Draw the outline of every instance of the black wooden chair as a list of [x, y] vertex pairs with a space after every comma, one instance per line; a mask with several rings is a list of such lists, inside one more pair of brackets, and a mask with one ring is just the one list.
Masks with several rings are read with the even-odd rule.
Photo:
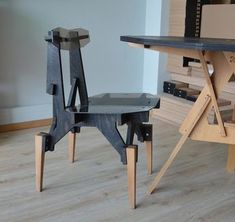
[[[146, 142], [148, 168], [148, 172], [152, 173], [152, 124], [143, 124], [149, 120], [149, 110], [159, 106], [159, 99], [148, 94], [104, 94], [92, 97], [88, 97], [80, 48], [89, 43], [89, 32], [83, 29], [67, 30], [59, 28], [50, 31], [46, 40], [48, 44], [47, 85], [47, 93], [53, 96], [53, 122], [49, 133], [41, 133], [37, 135], [35, 139], [36, 157], [36, 188], [38, 192], [42, 191], [43, 181], [44, 157], [46, 151], [54, 151], [55, 144], [69, 132], [69, 160], [74, 163], [75, 143], [75, 139], [76, 133], [79, 133], [81, 127], [97, 127], [112, 145], [120, 155], [122, 164], [127, 164], [128, 178], [129, 202], [131, 208], [135, 208], [136, 202], [136, 175], [137, 145], [133, 145], [133, 138], [135, 133], [139, 141]], [[69, 50], [71, 89], [67, 105], [65, 103], [61, 59], [61, 50]], [[124, 142], [118, 130], [117, 125], [122, 125], [127, 124], [127, 130], [126, 141]], [[78, 93], [81, 105], [76, 106], [76, 98]]]

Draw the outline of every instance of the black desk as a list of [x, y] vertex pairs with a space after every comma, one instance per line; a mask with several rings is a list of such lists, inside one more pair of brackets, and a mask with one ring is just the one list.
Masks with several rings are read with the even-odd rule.
[[[235, 72], [235, 40], [223, 39], [199, 38], [169, 37], [145, 36], [121, 36], [121, 41], [128, 42], [130, 46], [148, 49], [187, 57], [200, 60], [204, 71], [204, 75], [206, 83], [200, 95], [189, 113], [182, 124], [179, 130], [182, 136], [166, 162], [149, 188], [149, 192], [152, 193], [156, 188], [161, 179], [173, 161], [187, 139], [189, 137], [194, 140], [205, 141], [229, 144], [229, 151], [227, 165], [227, 169], [229, 172], [234, 171], [235, 167], [235, 110], [233, 117], [230, 122], [223, 122], [218, 106], [217, 99], [224, 87], [231, 78]], [[218, 124], [209, 125], [207, 117], [212, 108], [215, 110]], [[207, 62], [211, 63], [214, 68], [214, 73], [210, 76], [207, 65]]]
[[162, 46], [176, 48], [181, 48], [198, 50], [203, 51], [201, 50], [218, 51], [231, 51], [235, 52], [235, 40], [229, 39], [224, 39], [202, 38], [192, 38], [176, 37], [160, 36], [162, 37], [154, 36], [121, 36], [121, 41], [138, 44], [144, 45], [147, 49], [150, 46]]

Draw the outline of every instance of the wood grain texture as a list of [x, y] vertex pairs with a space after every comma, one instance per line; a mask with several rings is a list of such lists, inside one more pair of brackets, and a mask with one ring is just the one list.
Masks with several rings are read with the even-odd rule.
[[35, 138], [35, 160], [36, 178], [36, 191], [41, 192], [43, 187], [43, 183], [44, 165], [45, 155], [45, 151], [42, 145], [43, 139], [43, 137], [39, 135], [36, 135]]
[[199, 55], [202, 66], [204, 71], [204, 75], [207, 85], [210, 97], [211, 97], [212, 104], [215, 111], [216, 116], [220, 130], [220, 134], [225, 137], [226, 135], [226, 133], [222, 118], [220, 113], [219, 108], [217, 101], [216, 95], [214, 89], [214, 87], [211, 80], [208, 68], [207, 63], [202, 52], [199, 52]]
[[[210, 2], [220, 3], [220, 5], [203, 5], [202, 15], [199, 11], [197, 19], [201, 18], [201, 37], [221, 38], [225, 38], [234, 39], [231, 35], [235, 33], [233, 29], [230, 28], [229, 23], [233, 22], [233, 18], [228, 21], [225, 18], [233, 16], [230, 11], [233, 11], [233, 5], [223, 5], [222, 3], [231, 1], [215, 0]], [[206, 82], [204, 78], [204, 73], [203, 73], [201, 64], [197, 62], [189, 62], [189, 67], [183, 67], [183, 57], [179, 56], [172, 55], [168, 55], [168, 70], [170, 73], [170, 79], [179, 81], [200, 87], [204, 86]], [[192, 8], [194, 3], [190, 6], [191, 2], [184, 0], [170, 0], [169, 31], [169, 36], [183, 36], [187, 35], [187, 29], [185, 29], [186, 25], [189, 25], [190, 23], [187, 24], [188, 17], [193, 20], [192, 14], [196, 13]], [[228, 100], [231, 100], [234, 105], [235, 101], [235, 86], [234, 82], [229, 82], [224, 86], [223, 91], [219, 96]], [[156, 118], [163, 120], [168, 123], [171, 123], [175, 125], [179, 125], [183, 121], [172, 121], [171, 116], [165, 115], [155, 115]], [[215, 17], [213, 11], [217, 13], [220, 9], [220, 16]], [[172, 109], [172, 112], [177, 112], [177, 109]], [[209, 24], [217, 24], [210, 27]], [[199, 4], [204, 2], [202, 1], [198, 1]], [[225, 11], [229, 12], [225, 15], [222, 14], [227, 12]], [[224, 27], [223, 23], [228, 24]], [[218, 23], [214, 22], [216, 21], [221, 21]], [[162, 110], [161, 114], [165, 112]], [[195, 66], [198, 68], [195, 70]], [[221, 11], [222, 7], [224, 9]], [[207, 12], [209, 11], [210, 15]]]
[[[233, 75], [235, 68], [234, 64], [233, 59], [234, 53], [209, 52], [207, 56], [213, 65], [215, 71], [213, 75], [213, 82], [214, 90], [216, 95], [220, 95], [226, 83], [230, 80]], [[209, 113], [212, 108], [213, 104], [211, 102], [208, 107], [203, 116], [195, 128], [195, 129], [191, 135], [192, 140], [197, 140], [222, 143], [234, 145], [235, 143], [235, 139], [234, 135], [235, 131], [235, 128], [231, 127], [225, 127], [227, 135], [226, 137], [221, 136], [218, 132], [221, 129], [216, 125], [212, 125], [208, 124], [207, 118], [207, 114]], [[190, 121], [183, 123], [180, 129], [181, 133]], [[206, 86], [201, 93], [201, 95], [208, 93], [210, 93]], [[190, 112], [197, 108], [195, 105]], [[195, 104], [200, 100], [200, 96]]]
[[130, 146], [126, 148], [127, 156], [127, 166], [128, 184], [128, 192], [129, 206], [131, 209], [135, 209], [136, 207], [136, 157], [137, 151], [136, 147], [135, 147]]
[[[211, 52], [207, 55], [210, 60], [214, 66], [215, 74], [214, 72], [213, 80], [213, 84], [214, 90], [216, 95], [219, 95], [222, 91], [224, 87], [229, 80], [233, 74], [233, 70], [230, 66], [226, 57], [223, 53], [219, 52]], [[212, 126], [208, 125], [207, 116], [211, 110], [213, 106], [212, 102], [211, 102], [208, 107], [204, 114], [203, 118], [202, 118], [194, 131], [192, 137], [190, 138], [196, 139], [200, 139], [200, 136], [202, 139], [206, 139], [206, 136], [204, 131], [209, 132], [209, 128], [212, 127], [215, 131], [220, 129], [216, 126]], [[191, 123], [194, 119], [193, 115], [195, 115], [196, 111], [199, 107], [199, 105], [203, 99], [206, 95], [210, 94], [210, 91], [208, 87], [204, 87], [204, 88], [201, 93], [195, 104], [191, 110], [188, 114], [189, 119], [185, 119], [180, 128], [180, 132], [183, 133]], [[219, 136], [220, 140], [226, 141], [223, 137]], [[213, 135], [212, 131], [208, 136]], [[208, 138], [208, 141], [212, 141], [210, 140]], [[207, 130], [205, 129], [208, 128]]]
[[229, 145], [228, 152], [227, 168], [227, 171], [230, 172], [230, 173], [235, 171], [235, 145]]
[[152, 174], [153, 162], [153, 145], [152, 141], [145, 141], [146, 153], [147, 170], [147, 171], [150, 176]]
[[[191, 49], [175, 48], [168, 47], [162, 46], [155, 46], [151, 45], [146, 49], [156, 51], [164, 53], [167, 53], [175, 55], [184, 56], [191, 58], [198, 59], [200, 59], [198, 54], [196, 50]], [[127, 44], [131, 47], [138, 48], [143, 48], [144, 50], [144, 45], [133, 43], [129, 43]]]
[[[160, 121], [154, 121], [153, 139], [154, 149], [154, 163], [153, 170], [154, 174], [150, 176], [146, 174], [146, 151], [144, 145], [139, 143], [139, 151], [137, 177], [137, 209], [133, 211], [128, 208], [127, 184], [126, 167], [120, 163], [118, 156], [98, 130], [91, 128], [84, 128], [79, 136], [79, 161], [69, 165], [67, 156], [68, 144], [67, 138], [62, 139], [57, 145], [54, 153], [48, 152], [46, 156], [47, 163], [44, 178], [45, 190], [41, 193], [35, 192], [34, 167], [34, 135], [41, 131], [48, 131], [48, 128], [38, 128], [0, 134], [0, 222], [29, 222], [33, 221], [48, 222], [80, 221], [89, 222], [118, 222], [122, 221], [129, 222], [137, 221], [142, 222], [170, 222], [174, 221], [187, 222], [234, 222], [235, 212], [235, 178], [233, 174], [226, 173], [225, 165], [227, 156], [227, 145], [198, 142], [188, 140], [178, 157], [161, 182], [158, 191], [150, 196], [146, 194], [148, 184], [152, 181], [180, 137], [177, 128]], [[125, 132], [125, 127], [120, 131]]]
[[70, 162], [70, 163], [74, 163], [75, 159], [75, 155], [76, 139], [76, 133], [70, 132], [68, 134], [68, 158]]
[[[233, 145], [229, 145], [228, 152], [227, 167], [227, 171], [230, 172], [230, 173], [235, 171], [235, 144]], [[235, 127], [235, 105], [234, 107], [232, 120], [233, 122], [232, 127]]]
[[4, 125], [0, 125], [0, 133], [6, 132], [19, 130], [28, 129], [39, 127], [47, 126], [51, 125], [52, 121], [51, 117], [50, 119], [45, 119], [32, 121], [17, 123]]

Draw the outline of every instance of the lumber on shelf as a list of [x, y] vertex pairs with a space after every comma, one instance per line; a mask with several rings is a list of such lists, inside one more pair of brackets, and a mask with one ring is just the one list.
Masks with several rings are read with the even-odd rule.
[[[182, 123], [185, 118], [192, 107], [194, 103], [190, 101], [180, 98], [174, 96], [169, 94], [164, 93], [160, 96], [161, 98], [161, 104], [160, 109], [156, 109], [151, 112], [153, 118], [160, 119], [170, 124], [178, 126]], [[223, 99], [219, 99], [218, 101], [219, 107], [222, 117], [224, 121], [230, 120], [232, 117], [232, 107], [231, 102]], [[213, 108], [208, 116], [208, 120], [210, 124], [216, 124], [217, 122], [215, 113]]]

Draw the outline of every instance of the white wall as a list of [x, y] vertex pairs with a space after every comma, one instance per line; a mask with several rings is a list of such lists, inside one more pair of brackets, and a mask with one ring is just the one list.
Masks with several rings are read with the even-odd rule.
[[[158, 65], [159, 63], [158, 70], [158, 75], [157, 86], [157, 90], [158, 94], [163, 92], [163, 82], [170, 79], [169, 73], [167, 70], [167, 63], [168, 55], [164, 53], [160, 53], [159, 58]], [[170, 0], [164, 0], [162, 1], [161, 16], [161, 28], [160, 35], [163, 36], [167, 36], [168, 34], [169, 22]]]
[[[154, 35], [166, 35], [168, 30], [169, 0], [72, 0], [68, 1], [60, 0], [0, 0], [0, 99], [0, 125], [46, 118], [51, 117], [51, 96], [46, 94], [46, 42], [43, 40], [48, 30], [60, 26], [67, 28], [71, 28], [82, 27], [90, 30], [91, 43], [83, 49], [84, 61], [86, 75], [89, 95], [106, 92], [147, 92], [155, 94], [161, 91], [162, 87], [162, 81], [168, 77], [166, 74], [166, 55], [159, 54], [151, 51], [131, 48], [119, 40], [120, 35], [130, 34], [137, 35], [149, 34]], [[69, 68], [65, 66], [65, 72]]]
[[140, 0], [72, 0], [68, 1], [60, 0], [0, 0], [0, 96], [1, 100], [0, 105], [0, 124], [4, 124], [51, 117], [51, 97], [45, 94], [46, 78], [46, 44], [43, 39], [48, 30], [58, 26], [69, 28], [83, 27], [90, 30], [91, 42], [84, 50], [84, 62], [87, 79], [88, 89], [90, 95], [105, 92], [141, 92], [143, 87], [142, 83], [143, 77], [143, 51], [139, 50], [131, 50], [126, 44], [119, 41], [120, 35], [129, 34], [143, 34], [145, 31], [145, 15], [146, 1]]
[[[169, 78], [166, 68], [167, 59], [167, 55], [153, 51], [145, 50], [144, 59], [143, 87], [143, 91], [155, 94], [162, 92], [162, 85], [164, 80]], [[146, 0], [147, 3], [146, 8], [145, 35], [167, 35], [168, 33], [169, 4], [169, 0]]]

